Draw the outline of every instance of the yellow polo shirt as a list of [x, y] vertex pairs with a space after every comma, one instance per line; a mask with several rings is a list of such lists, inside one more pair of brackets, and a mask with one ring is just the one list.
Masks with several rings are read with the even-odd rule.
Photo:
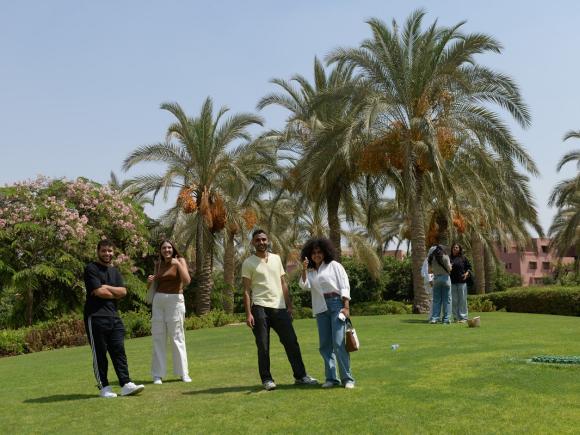
[[248, 278], [251, 282], [251, 288], [252, 292], [251, 297], [253, 304], [265, 307], [280, 309], [286, 308], [281, 282], [281, 277], [286, 275], [279, 256], [275, 254], [269, 253], [267, 262], [255, 255], [249, 257], [242, 263], [242, 278]]

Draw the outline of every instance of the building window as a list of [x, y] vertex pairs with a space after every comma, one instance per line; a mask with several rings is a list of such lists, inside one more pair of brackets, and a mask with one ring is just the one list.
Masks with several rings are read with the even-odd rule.
[[548, 246], [546, 245], [542, 245], [541, 248], [542, 253], [548, 253]]
[[537, 262], [533, 261], [530, 261], [529, 264], [529, 269], [536, 270], [537, 268]]
[[542, 262], [542, 269], [545, 271], [550, 270], [550, 266], [551, 266], [550, 262]]

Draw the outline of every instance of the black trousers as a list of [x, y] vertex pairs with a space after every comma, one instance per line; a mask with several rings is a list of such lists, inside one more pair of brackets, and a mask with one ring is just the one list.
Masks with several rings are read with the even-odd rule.
[[104, 317], [90, 316], [85, 319], [85, 327], [92, 352], [94, 372], [98, 388], [101, 389], [109, 385], [107, 374], [108, 368], [107, 351], [109, 354], [114, 368], [120, 384], [122, 386], [131, 381], [129, 376], [127, 360], [124, 345], [125, 328], [121, 319], [117, 317]]
[[285, 350], [293, 371], [294, 378], [299, 379], [305, 376], [306, 372], [301, 353], [297, 337], [294, 330], [291, 319], [286, 309], [276, 309], [253, 305], [252, 308], [252, 313], [255, 322], [253, 330], [258, 352], [258, 357], [259, 371], [262, 382], [273, 380], [270, 370], [270, 329], [272, 328], [278, 335], [281, 343]]

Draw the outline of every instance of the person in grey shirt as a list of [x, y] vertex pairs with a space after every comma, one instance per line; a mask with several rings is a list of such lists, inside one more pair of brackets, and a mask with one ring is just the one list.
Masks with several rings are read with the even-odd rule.
[[434, 274], [433, 289], [433, 309], [429, 323], [436, 324], [439, 320], [441, 315], [441, 311], [443, 311], [441, 319], [443, 324], [449, 324], [452, 305], [451, 292], [451, 284], [450, 273], [452, 268], [449, 256], [445, 254], [443, 248], [438, 244], [434, 251], [428, 256], [429, 271]]

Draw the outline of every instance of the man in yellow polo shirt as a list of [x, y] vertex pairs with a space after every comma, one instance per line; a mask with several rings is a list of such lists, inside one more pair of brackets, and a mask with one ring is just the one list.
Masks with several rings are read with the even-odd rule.
[[252, 330], [254, 334], [258, 352], [259, 371], [264, 390], [274, 390], [276, 386], [270, 371], [269, 340], [271, 327], [277, 333], [284, 348], [292, 368], [296, 384], [307, 385], [318, 384], [317, 380], [307, 375], [302, 358], [298, 341], [292, 323], [292, 307], [285, 278], [285, 272], [279, 256], [268, 251], [268, 238], [265, 231], [258, 229], [253, 232], [251, 242], [255, 249], [255, 254], [247, 258], [242, 264], [242, 275], [244, 290], [244, 303], [247, 319], [246, 323]]

